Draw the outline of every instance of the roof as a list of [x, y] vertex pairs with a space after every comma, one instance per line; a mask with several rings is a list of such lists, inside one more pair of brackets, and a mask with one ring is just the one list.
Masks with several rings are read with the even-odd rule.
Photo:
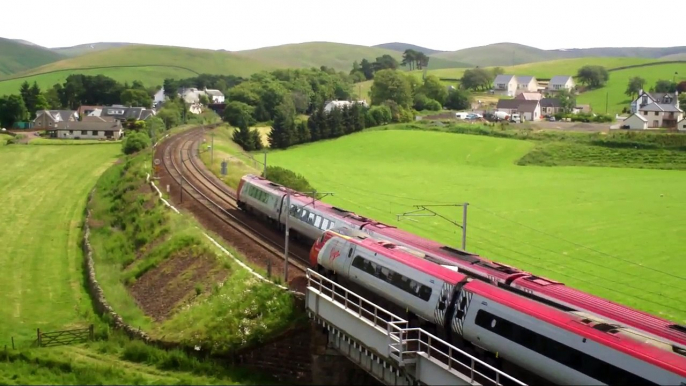
[[658, 112], [682, 112], [681, 110], [674, 105], [670, 104], [658, 103], [651, 103], [640, 108], [639, 111]]
[[212, 89], [206, 89], [205, 92], [210, 95], [213, 96], [224, 96], [224, 94], [218, 90]]
[[540, 93], [536, 92], [525, 92], [518, 94], [515, 98], [515, 99], [524, 100], [541, 100], [543, 96]]
[[140, 120], [144, 120], [156, 115], [156, 111], [152, 109], [145, 109], [141, 112], [140, 119]]
[[597, 343], [679, 375], [686, 376], [686, 358], [679, 355], [654, 346], [648, 342], [632, 339], [620, 328], [618, 333], [604, 332], [582, 322], [582, 317], [555, 309], [541, 303], [532, 301], [528, 299], [483, 282], [473, 281], [463, 287], [468, 291], [481, 296], [551, 325], [591, 340]]
[[549, 107], [558, 108], [562, 107], [560, 100], [556, 98], [544, 98], [540, 100], [541, 107]]
[[[525, 104], [521, 104], [517, 110], [520, 112], [527, 113], [534, 113], [534, 112], [539, 105], [538, 103], [535, 104], [529, 103]], [[530, 101], [524, 101], [527, 102], [532, 102]], [[539, 101], [534, 101], [537, 102]]]
[[103, 107], [101, 106], [93, 106], [83, 105], [79, 107], [77, 111], [79, 115], [83, 115], [85, 111], [85, 110], [89, 110], [93, 111], [97, 109], [101, 109]]
[[113, 122], [117, 120], [113, 117], [110, 117], [90, 116], [91, 115], [80, 118], [82, 122]]
[[536, 78], [533, 76], [517, 76], [516, 79], [518, 83], [523, 84], [527, 84]]
[[71, 115], [77, 120], [77, 112], [73, 110], [42, 110], [38, 112], [37, 117], [41, 114], [48, 114], [54, 121], [58, 122], [63, 121], [67, 121]]
[[640, 99], [643, 94], [646, 94], [656, 102], [659, 103], [666, 103], [676, 105], [678, 98], [678, 94], [672, 93], [659, 93], [643, 91], [636, 99]]
[[533, 112], [536, 106], [540, 104], [538, 100], [507, 99], [500, 99], [497, 104], [496, 108], [501, 109], [514, 109], [521, 110], [522, 108], [527, 109], [526, 111]]
[[559, 75], [551, 78], [551, 80], [549, 82], [549, 86], [555, 84], [566, 84], [572, 77], [573, 76], [565, 75]]
[[645, 122], [649, 121], [643, 116], [639, 114], [635, 113], [625, 119], [624, 121], [625, 121], [633, 117], [637, 117], [644, 122]]
[[62, 122], [57, 124], [55, 128], [57, 130], [84, 130], [107, 131], [118, 131], [123, 129], [119, 121], [109, 122], [99, 122], [79, 121], [74, 122]]
[[509, 83], [515, 76], [514, 75], [510, 75], [503, 74], [496, 76], [496, 77], [493, 82], [495, 84]]

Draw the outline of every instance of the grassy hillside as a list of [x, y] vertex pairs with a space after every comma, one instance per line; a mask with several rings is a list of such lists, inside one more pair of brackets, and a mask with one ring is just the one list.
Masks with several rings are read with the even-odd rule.
[[78, 56], [95, 52], [107, 50], [114, 48], [122, 47], [132, 45], [132, 43], [106, 42], [101, 42], [97, 43], [92, 43], [84, 44], [68, 47], [63, 47], [51, 48], [52, 51], [59, 53], [65, 56], [72, 57]]
[[431, 49], [407, 43], [394, 42], [392, 43], [386, 43], [373, 46], [374, 47], [392, 50], [400, 52], [403, 52], [409, 49], [429, 55], [438, 53], [445, 52], [445, 51]]
[[610, 73], [610, 78], [606, 86], [603, 88], [580, 94], [577, 98], [578, 102], [591, 105], [595, 112], [605, 112], [606, 98], [608, 99], [607, 108], [608, 113], [612, 114], [621, 112], [623, 107], [630, 107], [631, 99], [624, 92], [631, 77], [640, 76], [646, 80], [646, 88], [648, 89], [654, 85], [657, 80], [664, 79], [671, 80], [675, 71], [680, 74], [677, 79], [684, 79], [686, 72], [686, 63], [681, 63], [677, 64], [667, 64], [614, 71]]
[[679, 46], [677, 47], [605, 47], [578, 49], [556, 50], [551, 50], [551, 52], [555, 52], [564, 57], [630, 57], [653, 58], [661, 58], [665, 56], [682, 53], [686, 53], [686, 46]]
[[63, 59], [64, 57], [57, 53], [36, 45], [31, 45], [8, 39], [0, 38], [0, 77], [2, 77], [24, 71]]
[[[659, 62], [658, 60], [642, 58], [587, 58], [561, 59], [541, 62], [529, 63], [513, 66], [504, 66], [503, 68], [507, 74], [524, 75], [532, 75], [542, 79], [548, 79], [556, 75], [576, 75], [578, 69], [587, 64], [600, 65], [610, 69], [622, 66]], [[466, 69], [439, 69], [437, 70], [430, 70], [429, 73], [443, 78], [460, 79]], [[642, 69], [632, 69], [635, 72]]]
[[[467, 249], [500, 261], [634, 307], [682, 322], [686, 320], [686, 309], [677, 293], [686, 290], [685, 281], [645, 268], [649, 267], [683, 276], [685, 267], [683, 260], [673, 258], [686, 253], [686, 244], [681, 242], [681, 230], [686, 224], [686, 182], [681, 171], [628, 169], [593, 167], [558, 167], [516, 166], [515, 162], [534, 148], [534, 142], [445, 133], [391, 130], [364, 132], [337, 139], [270, 153], [269, 163], [300, 172], [318, 189], [336, 192], [325, 201], [454, 246], [459, 246], [461, 233], [460, 229], [438, 217], [414, 217], [398, 221], [397, 214], [413, 210], [411, 205], [470, 202]], [[461, 218], [460, 208], [431, 208], [451, 219]], [[348, 160], [343, 167], [335, 161], [342, 158]]]
[[94, 76], [101, 74], [108, 76], [120, 82], [128, 81], [130, 83], [135, 80], [142, 81], [145, 85], [150, 86], [162, 85], [165, 78], [186, 78], [196, 76], [196, 73], [188, 70], [177, 68], [160, 66], [150, 67], [137, 67], [109, 68], [86, 70], [81, 69], [58, 71], [45, 74], [6, 80], [0, 79], [0, 95], [17, 93], [21, 84], [25, 81], [33, 82], [34, 80], [44, 90], [52, 86], [57, 83], [63, 83], [68, 76], [72, 74], [81, 74]]
[[667, 55], [661, 58], [661, 60], [686, 60], [686, 53], [679, 53], [677, 54]]
[[[325, 42], [307, 42], [309, 43], [292, 44], [261, 48], [252, 50], [239, 51], [235, 53], [255, 60], [284, 67], [319, 67], [323, 65], [342, 71], [350, 71], [354, 61], [360, 61], [366, 59], [373, 61], [378, 57], [388, 54], [400, 61], [403, 53], [393, 50], [375, 47]], [[433, 57], [429, 63], [429, 68], [451, 68], [470, 65]]]

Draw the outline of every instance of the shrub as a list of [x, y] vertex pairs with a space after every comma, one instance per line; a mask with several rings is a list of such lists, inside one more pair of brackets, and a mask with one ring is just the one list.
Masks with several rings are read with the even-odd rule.
[[387, 124], [392, 121], [392, 116], [391, 109], [387, 106], [372, 106], [367, 112], [367, 116], [366, 118], [368, 127], [379, 126]]
[[267, 166], [267, 178], [271, 181], [301, 192], [311, 192], [315, 190], [306, 179], [305, 177], [288, 169], [277, 166]]
[[142, 132], [133, 132], [125, 137], [122, 143], [122, 150], [124, 154], [132, 154], [142, 150], [150, 146], [151, 142], [150, 137], [146, 133]]

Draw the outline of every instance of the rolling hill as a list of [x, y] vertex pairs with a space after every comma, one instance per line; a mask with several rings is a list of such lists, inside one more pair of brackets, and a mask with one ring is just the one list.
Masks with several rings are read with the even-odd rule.
[[686, 47], [647, 48], [643, 47], [613, 47], [578, 49], [566, 49], [544, 50], [534, 47], [513, 43], [499, 43], [454, 51], [431, 54], [431, 58], [440, 58], [460, 62], [467, 62], [479, 66], [511, 66], [521, 64], [561, 59], [597, 57], [651, 58], [656, 59], [686, 53]]
[[[350, 70], [354, 61], [359, 61], [366, 59], [373, 61], [378, 57], [385, 55], [390, 55], [400, 61], [402, 56], [401, 52], [383, 48], [328, 42], [306, 42], [308, 43], [290, 44], [233, 52], [249, 58], [283, 67], [319, 67], [323, 65], [345, 72]], [[471, 67], [471, 65], [441, 58], [432, 58], [429, 63], [429, 69]]]
[[406, 43], [394, 42], [392, 43], [387, 43], [371, 46], [374, 47], [386, 49], [395, 51], [402, 52], [406, 51], [407, 49], [411, 49], [418, 52], [421, 52], [427, 55], [430, 55], [444, 52], [445, 51], [436, 50], [423, 47]]
[[109, 49], [59, 61], [18, 74], [10, 78], [0, 79], [0, 94], [9, 90], [14, 91], [16, 82], [39, 80], [45, 85], [50, 86], [72, 73], [99, 74], [110, 76], [119, 81], [139, 80], [149, 86], [160, 85], [165, 77], [175, 78], [189, 77], [202, 73], [248, 76], [255, 72], [275, 69], [276, 66], [254, 60], [240, 55], [218, 51], [161, 46], [141, 45], [129, 45], [122, 47]]
[[49, 49], [32, 44], [23, 41], [0, 38], [0, 77], [18, 73], [33, 68], [64, 59], [64, 56]]
[[59, 53], [65, 56], [72, 57], [83, 55], [96, 52], [130, 45], [134, 43], [106, 42], [100, 42], [96, 43], [91, 43], [78, 45], [70, 47], [63, 47], [51, 48], [52, 51]]

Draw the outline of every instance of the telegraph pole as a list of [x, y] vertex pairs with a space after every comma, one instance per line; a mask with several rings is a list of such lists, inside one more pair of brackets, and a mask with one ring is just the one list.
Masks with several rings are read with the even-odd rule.
[[267, 151], [268, 150], [264, 149], [264, 156], [263, 171], [263, 175], [266, 180], [267, 177]]
[[[461, 204], [425, 205], [413, 205], [417, 208], [416, 210], [396, 215], [398, 220], [402, 217], [440, 217], [462, 229], [462, 249], [466, 251], [467, 214], [467, 208], [469, 204], [466, 202]], [[462, 224], [461, 224], [430, 209], [427, 207], [456, 207], [460, 205], [463, 209]], [[428, 214], [419, 212], [429, 212]]]
[[285, 259], [284, 270], [284, 278], [286, 286], [288, 286], [288, 268], [289, 258], [288, 254], [289, 244], [289, 228], [290, 206], [290, 189], [287, 188], [286, 210], [285, 229], [285, 246], [284, 255]]

